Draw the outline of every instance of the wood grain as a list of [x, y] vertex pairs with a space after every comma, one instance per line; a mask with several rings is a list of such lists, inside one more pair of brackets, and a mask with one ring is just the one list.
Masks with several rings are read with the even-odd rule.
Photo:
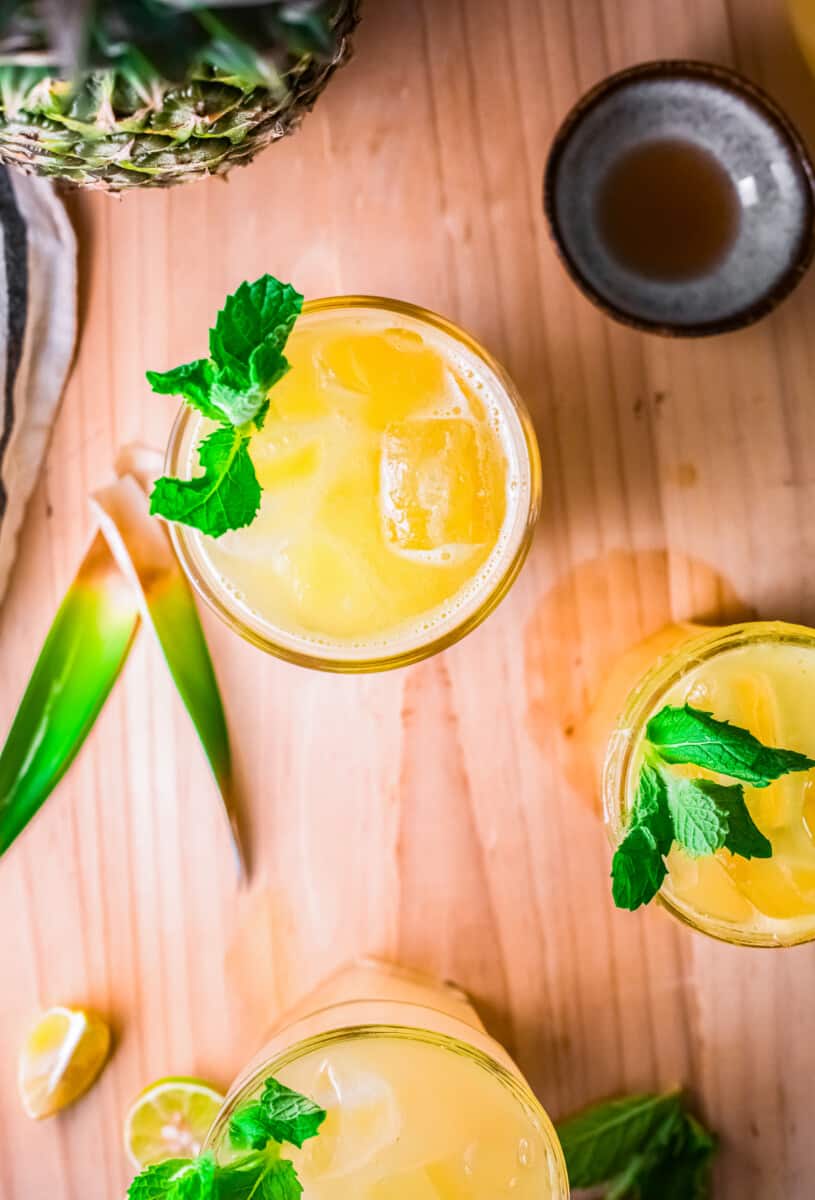
[[[545, 510], [532, 556], [512, 595], [479, 631], [440, 658], [388, 676], [342, 679], [306, 672], [265, 657], [205, 617], [230, 717], [256, 872], [251, 892], [238, 896], [206, 766], [153, 643], [144, 634], [87, 747], [55, 797], [0, 866], [0, 1036], [0, 1197], [4, 1200], [105, 1200], [122, 1195], [129, 1175], [120, 1148], [121, 1119], [131, 1098], [156, 1075], [195, 1072], [226, 1085], [281, 1009], [352, 954], [375, 951], [452, 976], [477, 996], [489, 1026], [510, 1046], [554, 1116], [604, 1092], [684, 1082], [723, 1139], [717, 1200], [807, 1200], [815, 1186], [811, 1119], [815, 946], [771, 954], [721, 946], [680, 929], [660, 913], [614, 913], [607, 889], [608, 854], [578, 733], [604, 669], [623, 648], [673, 617], [742, 611], [815, 622], [815, 404], [815, 279], [759, 328], [711, 342], [681, 344], [646, 338], [605, 322], [566, 281], [548, 242], [539, 202], [544, 153], [558, 123], [577, 95], [608, 72], [645, 58], [688, 55], [733, 63], [770, 89], [815, 136], [815, 92], [776, 0], [369, 0], [356, 55], [297, 136], [231, 177], [166, 193], [72, 199], [83, 248], [82, 342], [0, 625], [0, 729], [10, 721], [43, 635], [92, 530], [86, 495], [109, 480], [117, 447], [131, 439], [164, 444], [174, 403], [148, 394], [143, 372], [194, 357], [221, 298], [241, 280], [271, 270], [313, 295], [359, 291], [401, 296], [452, 315], [506, 362], [534, 413], [545, 463]], [[41, 1004], [93, 1002], [116, 1023], [116, 1057], [92, 1094], [71, 1112], [43, 1126], [28, 1124], [15, 1100], [14, 1061], [23, 1030]]]

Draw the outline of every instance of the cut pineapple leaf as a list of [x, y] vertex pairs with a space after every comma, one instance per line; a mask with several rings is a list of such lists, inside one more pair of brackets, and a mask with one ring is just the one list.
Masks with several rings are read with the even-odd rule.
[[204, 635], [190, 589], [164, 532], [158, 524], [150, 520], [146, 496], [133, 478], [124, 477], [115, 484], [96, 493], [93, 498], [100, 525], [120, 569], [140, 598], [142, 616], [153, 627], [174, 681], [200, 739], [219, 790], [240, 875], [246, 875], [236, 810], [229, 739], [220, 693]]
[[4, 853], [47, 798], [74, 759], [96, 719], [124, 663], [139, 625], [139, 604], [131, 586], [125, 581], [102, 535], [97, 534], [56, 615], [0, 756], [0, 854]]

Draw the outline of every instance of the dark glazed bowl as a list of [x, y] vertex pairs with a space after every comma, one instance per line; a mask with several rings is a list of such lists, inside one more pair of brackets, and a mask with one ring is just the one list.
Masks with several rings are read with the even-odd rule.
[[[613, 319], [645, 331], [670, 336], [700, 337], [740, 329], [769, 314], [799, 283], [815, 254], [815, 176], [807, 149], [792, 123], [770, 97], [743, 77], [723, 67], [691, 61], [662, 61], [642, 64], [609, 77], [581, 99], [559, 128], [548, 160], [544, 182], [544, 206], [556, 247], [567, 272], [587, 297]], [[646, 142], [664, 139], [686, 141], [713, 156], [734, 184], [739, 201], [740, 224], [729, 249], [711, 271], [690, 279], [668, 281], [647, 277], [626, 268], [606, 247], [598, 229], [597, 199], [612, 167], [627, 153]]]

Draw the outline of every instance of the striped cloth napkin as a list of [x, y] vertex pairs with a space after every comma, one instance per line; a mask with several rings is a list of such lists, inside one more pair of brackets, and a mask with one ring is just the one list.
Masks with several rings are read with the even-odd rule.
[[37, 479], [73, 355], [76, 332], [76, 247], [74, 233], [61, 201], [48, 181], [4, 169], [0, 168], [0, 435], [0, 601], [6, 590], [26, 505]]

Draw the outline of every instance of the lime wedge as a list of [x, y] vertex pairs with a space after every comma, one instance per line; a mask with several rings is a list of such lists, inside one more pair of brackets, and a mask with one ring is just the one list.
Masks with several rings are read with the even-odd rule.
[[26, 1113], [35, 1120], [50, 1117], [75, 1101], [89, 1089], [100, 1072], [108, 1056], [111, 1040], [109, 1028], [100, 1017], [84, 1010], [54, 1007], [43, 1014], [29, 1033], [20, 1053], [18, 1077], [19, 1092]]
[[208, 1131], [223, 1103], [224, 1097], [206, 1083], [192, 1078], [175, 1077], [162, 1079], [147, 1087], [132, 1104], [125, 1119], [124, 1134], [125, 1150], [132, 1164], [139, 1169], [170, 1159], [191, 1159], [200, 1154]]

